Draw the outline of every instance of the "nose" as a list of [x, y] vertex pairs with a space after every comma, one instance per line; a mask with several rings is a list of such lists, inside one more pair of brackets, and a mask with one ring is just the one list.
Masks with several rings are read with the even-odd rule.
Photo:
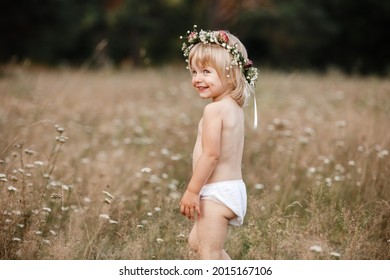
[[201, 82], [201, 75], [195, 73], [194, 75], [193, 73], [192, 79], [193, 83], [197, 83]]

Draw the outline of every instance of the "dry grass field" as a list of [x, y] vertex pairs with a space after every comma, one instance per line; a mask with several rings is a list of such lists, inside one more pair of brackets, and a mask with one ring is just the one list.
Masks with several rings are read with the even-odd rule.
[[[184, 67], [169, 67], [139, 70], [105, 71], [92, 71], [2, 66], [0, 73], [0, 259], [195, 259], [194, 255], [188, 251], [186, 240], [192, 224], [178, 212], [178, 202], [191, 174], [191, 156], [197, 125], [206, 101], [200, 100], [190, 84], [190, 78]], [[390, 80], [373, 77], [348, 77], [334, 71], [323, 75], [311, 73], [281, 73], [264, 69], [260, 75], [257, 92], [260, 125], [257, 130], [252, 130], [253, 104], [246, 106], [246, 142], [243, 165], [243, 172], [248, 192], [248, 212], [243, 228], [230, 228], [226, 248], [233, 259], [390, 259]]]

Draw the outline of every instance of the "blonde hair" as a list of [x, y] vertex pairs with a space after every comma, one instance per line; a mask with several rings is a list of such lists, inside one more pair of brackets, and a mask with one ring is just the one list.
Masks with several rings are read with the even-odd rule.
[[[244, 106], [247, 102], [248, 98], [254, 90], [253, 86], [249, 85], [241, 68], [237, 65], [232, 65], [232, 58], [230, 53], [224, 48], [219, 45], [210, 43], [205, 44], [203, 43], [195, 44], [190, 51], [188, 59], [189, 68], [191, 69], [191, 65], [195, 64], [202, 67], [211, 67], [215, 69], [224, 85], [226, 85], [230, 91], [229, 95], [236, 101], [239, 106]], [[229, 39], [229, 45], [236, 45], [237, 50], [243, 55], [244, 59], [248, 59], [247, 51], [244, 46], [238, 38], [226, 31], [225, 31]]]

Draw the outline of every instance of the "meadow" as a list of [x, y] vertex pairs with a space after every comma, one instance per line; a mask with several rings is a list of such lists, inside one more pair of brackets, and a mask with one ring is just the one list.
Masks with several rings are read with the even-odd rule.
[[[179, 213], [179, 201], [191, 174], [191, 156], [198, 122], [207, 101], [201, 100], [191, 87], [189, 75], [183, 67], [114, 70], [50, 69], [26, 66], [4, 65], [0, 71], [0, 259], [197, 259], [188, 249], [186, 241], [192, 224]], [[390, 259], [390, 79], [374, 77], [346, 76], [336, 71], [320, 74], [304, 72], [283, 73], [262, 68], [256, 91], [259, 115], [259, 128], [253, 129], [253, 102], [245, 108], [246, 132], [243, 171], [248, 193], [248, 211], [243, 228], [230, 228], [226, 248], [233, 259], [315, 259]]]

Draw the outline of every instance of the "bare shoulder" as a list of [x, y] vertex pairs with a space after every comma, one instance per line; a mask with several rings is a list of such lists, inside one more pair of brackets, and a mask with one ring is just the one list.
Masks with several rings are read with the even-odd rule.
[[228, 99], [223, 99], [223, 100], [216, 102], [209, 103], [209, 104], [205, 106], [204, 110], [204, 114], [209, 115], [215, 115], [213, 116], [220, 114], [224, 115], [227, 112], [225, 111], [230, 111], [235, 109], [235, 108], [239, 107], [236, 103], [235, 101]]
[[204, 109], [203, 116], [203, 117], [207, 119], [210, 118], [214, 118], [220, 116], [224, 109], [224, 108], [223, 104], [219, 104], [222, 102], [214, 102], [207, 104]]

